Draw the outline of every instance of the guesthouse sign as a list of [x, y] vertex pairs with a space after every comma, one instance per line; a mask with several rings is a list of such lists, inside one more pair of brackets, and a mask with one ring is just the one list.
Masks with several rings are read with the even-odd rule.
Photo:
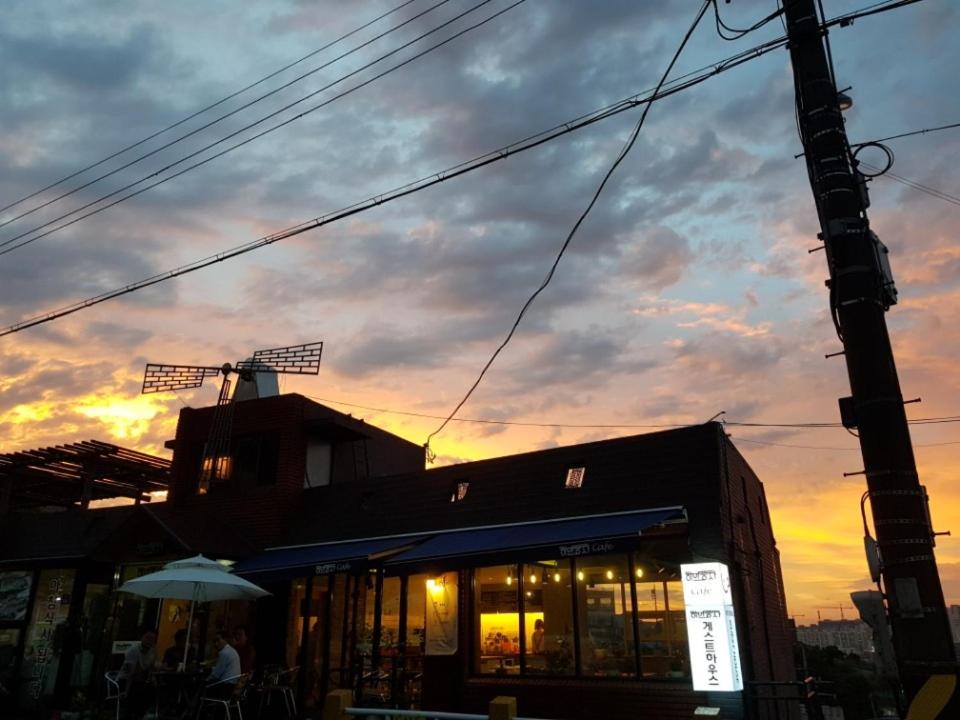
[[739, 691], [743, 689], [735, 616], [730, 584], [729, 570], [725, 564], [716, 562], [681, 564], [681, 573], [694, 691]]

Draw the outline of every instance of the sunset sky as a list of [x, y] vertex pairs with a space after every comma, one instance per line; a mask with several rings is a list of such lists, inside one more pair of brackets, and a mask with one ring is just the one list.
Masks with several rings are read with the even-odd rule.
[[[836, 397], [849, 394], [843, 360], [823, 357], [840, 349], [827, 309], [825, 257], [815, 252], [817, 223], [796, 132], [788, 54], [781, 49], [654, 105], [639, 140], [577, 236], [554, 279], [462, 413], [463, 418], [625, 426], [619, 429], [539, 428], [453, 423], [431, 443], [444, 464], [646, 431], [629, 426], [703, 422], [723, 410], [730, 421], [784, 423], [838, 420]], [[163, 455], [181, 408], [215, 402], [217, 384], [177, 395], [139, 395], [145, 362], [214, 364], [241, 359], [254, 349], [321, 340], [326, 343], [320, 376], [281, 380], [281, 390], [301, 392], [422, 444], [438, 420], [347, 407], [337, 402], [440, 416], [453, 409], [536, 286], [638, 117], [634, 110], [497, 164], [331, 226], [0, 340], [0, 452], [95, 438]], [[181, 265], [386, 191], [653, 87], [693, 16], [697, 2], [529, 1], [377, 81], [211, 163], [0, 258], [0, 324], [5, 325]], [[9, 1], [0, 28], [0, 207], [112, 154], [311, 52], [402, 2], [183, 2]], [[868, 588], [859, 507], [863, 481], [856, 440], [843, 429], [730, 428], [732, 439], [765, 483], [784, 566], [790, 610], [801, 624], [839, 615], [852, 590]], [[884, 177], [871, 183], [871, 225], [889, 247], [901, 301], [888, 315], [902, 382], [911, 418], [960, 415], [960, 247], [956, 240], [960, 206]], [[947, 0], [930, 0], [831, 31], [838, 84], [855, 98], [846, 120], [852, 143], [960, 121], [956, 74], [960, 61], [960, 8]], [[452, 0], [365, 48], [187, 140], [1, 228], [0, 244], [128, 184], [340, 78], [476, 4]], [[0, 213], [2, 223], [291, 80], [440, 1], [416, 0], [396, 13], [212, 111], [48, 192]], [[960, 424], [912, 426], [921, 479], [931, 493], [936, 530], [960, 530]], [[892, 142], [895, 174], [954, 196], [960, 194], [960, 128]], [[708, 16], [673, 72], [679, 75], [783, 34], [778, 20], [734, 43], [719, 39]], [[290, 118], [513, 3], [493, 0], [445, 29], [268, 121]], [[960, 603], [960, 539], [941, 538], [937, 549], [948, 602]], [[746, 27], [776, 8], [773, 0], [737, 0], [719, 6], [729, 26]], [[829, 18], [868, 5], [867, 0], [823, 0]]]

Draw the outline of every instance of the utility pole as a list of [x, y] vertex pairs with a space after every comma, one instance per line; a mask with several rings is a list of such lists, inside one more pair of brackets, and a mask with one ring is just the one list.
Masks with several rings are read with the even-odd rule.
[[857, 429], [880, 556], [882, 576], [900, 678], [909, 703], [933, 676], [940, 676], [922, 692], [924, 702], [929, 699], [932, 686], [954, 677], [957, 666], [944, 599], [933, 550], [935, 538], [931, 525], [926, 491], [919, 481], [900, 387], [885, 319], [885, 312], [897, 299], [884, 247], [870, 229], [866, 212], [869, 203], [863, 176], [856, 171], [846, 136], [838, 93], [824, 46], [824, 36], [813, 0], [785, 0], [783, 4], [794, 76], [800, 132], [828, 265], [831, 309], [842, 340], [852, 397], [839, 400], [844, 426]]

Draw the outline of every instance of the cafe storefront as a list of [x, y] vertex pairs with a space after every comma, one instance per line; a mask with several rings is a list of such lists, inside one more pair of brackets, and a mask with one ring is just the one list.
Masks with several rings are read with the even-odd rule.
[[238, 567], [238, 572], [260, 580], [292, 573], [287, 628], [287, 665], [301, 668], [301, 700], [305, 708], [317, 708], [328, 691], [350, 687], [364, 704], [412, 707], [449, 707], [468, 686], [479, 692], [506, 685], [514, 693], [526, 683], [536, 687], [549, 683], [572, 690], [601, 682], [625, 684], [660, 682], [690, 687], [691, 671], [681, 566], [692, 561], [687, 542], [687, 519], [683, 507], [446, 531], [409, 537], [380, 538], [270, 551]]
[[[105, 690], [103, 673], [118, 668], [128, 646], [139, 640], [144, 627], [157, 629], [159, 648], [171, 647], [176, 630], [186, 627], [189, 605], [183, 601], [148, 599], [116, 591], [126, 581], [160, 569], [165, 562], [200, 552], [189, 541], [203, 540], [186, 534], [160, 507], [131, 506], [38, 513], [15, 513], [5, 516], [0, 539], [0, 683], [7, 692], [0, 693], [0, 713], [18, 711], [43, 715], [54, 709], [78, 711], [95, 707]], [[196, 656], [212, 656], [212, 635], [217, 628], [251, 623], [255, 608], [251, 602], [205, 603], [195, 616]], [[221, 530], [218, 545], [202, 548], [218, 558], [217, 550], [228, 550], [229, 535]], [[243, 547], [231, 542], [234, 552]]]
[[290, 541], [238, 564], [235, 571], [284, 595], [287, 613], [259, 632], [285, 638], [285, 665], [299, 668], [300, 707], [316, 710], [330, 690], [348, 687], [361, 704], [477, 713], [496, 695], [516, 696], [523, 715], [559, 718], [633, 718], [641, 706], [650, 717], [691, 717], [698, 707], [726, 718], [795, 718], [795, 703], [760, 701], [754, 688], [794, 680], [792, 644], [776, 550], [760, 483], [720, 430], [706, 426], [445, 467], [367, 484], [325, 488], [305, 494], [301, 517], [292, 519]]

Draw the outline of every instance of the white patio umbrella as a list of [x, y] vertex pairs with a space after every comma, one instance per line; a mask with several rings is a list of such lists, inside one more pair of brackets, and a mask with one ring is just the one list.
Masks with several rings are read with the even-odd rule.
[[149, 598], [180, 599], [191, 601], [187, 632], [187, 643], [184, 651], [183, 664], [187, 662], [195, 603], [223, 600], [244, 599], [251, 600], [271, 594], [256, 585], [231, 573], [227, 567], [202, 555], [167, 563], [162, 570], [130, 580], [122, 585], [118, 590]]

